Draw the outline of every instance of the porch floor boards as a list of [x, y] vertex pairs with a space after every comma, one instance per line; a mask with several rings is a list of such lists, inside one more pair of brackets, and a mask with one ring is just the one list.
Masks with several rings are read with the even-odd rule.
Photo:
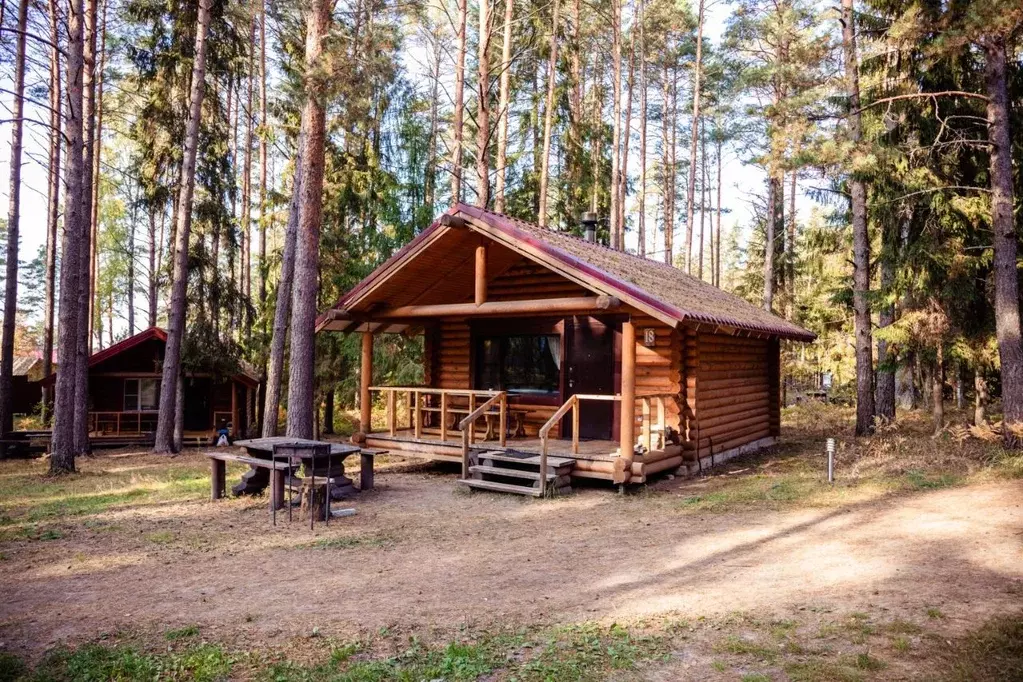
[[[548, 443], [548, 456], [599, 461], [611, 461], [616, 459], [619, 445], [616, 441], [606, 440], [580, 440], [578, 454], [571, 453], [571, 440], [551, 439]], [[425, 434], [417, 440], [412, 429], [398, 429], [393, 437], [386, 431], [368, 434], [369, 440], [383, 440], [413, 443], [423, 446], [436, 446], [445, 450], [452, 449], [457, 461], [461, 461], [461, 432], [455, 431], [442, 441], [439, 435]], [[504, 449], [499, 445], [499, 441], [477, 441], [470, 448], [476, 451], [493, 451], [508, 450], [531, 453], [539, 455], [542, 449], [542, 441], [538, 438], [508, 438]], [[437, 459], [448, 459], [442, 456]]]

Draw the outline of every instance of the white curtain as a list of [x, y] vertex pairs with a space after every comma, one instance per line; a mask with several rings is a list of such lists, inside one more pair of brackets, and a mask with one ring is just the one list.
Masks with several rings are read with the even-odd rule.
[[561, 336], [553, 335], [551, 336], [547, 336], [547, 341], [548, 349], [557, 368], [560, 370], [561, 366]]

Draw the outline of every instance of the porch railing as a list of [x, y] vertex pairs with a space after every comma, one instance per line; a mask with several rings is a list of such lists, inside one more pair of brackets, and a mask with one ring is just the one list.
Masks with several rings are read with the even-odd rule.
[[[549, 433], [568, 413], [572, 412], [572, 436], [571, 453], [576, 456], [579, 452], [579, 410], [581, 401], [621, 401], [621, 395], [577, 394], [572, 396], [557, 410], [539, 430], [539, 437], [541, 441], [540, 468], [540, 492], [542, 497], [545, 493], [546, 479], [545, 475], [547, 463]], [[641, 405], [641, 442], [649, 453], [652, 449], [654, 433], [659, 434], [659, 446], [662, 450], [666, 445], [666, 401], [674, 397], [671, 393], [637, 395], [635, 401]], [[653, 407], [656, 403], [656, 423], [653, 419]]]
[[474, 422], [489, 411], [495, 405], [499, 405], [499, 422], [500, 444], [503, 448], [506, 443], [507, 405], [507, 394], [501, 390], [491, 397], [481, 405], [475, 409], [459, 422], [459, 428], [462, 434], [462, 479], [468, 478], [469, 472], [469, 452], [474, 440]]
[[[448, 439], [448, 418], [453, 415], [468, 415], [478, 411], [477, 406], [480, 400], [489, 403], [491, 398], [498, 396], [505, 396], [498, 415], [500, 424], [499, 433], [500, 442], [503, 447], [506, 439], [507, 407], [506, 394], [500, 391], [457, 389], [440, 389], [421, 387], [399, 387], [378, 386], [369, 388], [371, 396], [375, 392], [384, 396], [386, 403], [386, 428], [389, 435], [395, 436], [399, 427], [397, 398], [400, 394], [405, 396], [408, 410], [407, 423], [403, 427], [411, 430], [418, 441], [422, 436], [426, 415], [437, 414], [441, 441]], [[468, 424], [470, 440], [475, 443], [476, 427], [475, 419]], [[452, 405], [452, 398], [465, 398], [467, 403], [466, 407]], [[427, 405], [425, 400], [426, 396], [435, 396], [437, 405]], [[365, 433], [372, 433], [372, 424], [367, 424], [362, 427]], [[497, 413], [483, 411], [476, 418], [485, 414], [493, 415]]]

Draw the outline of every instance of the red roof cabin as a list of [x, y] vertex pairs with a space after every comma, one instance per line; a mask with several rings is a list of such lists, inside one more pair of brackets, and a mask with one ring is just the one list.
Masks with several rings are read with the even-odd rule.
[[[620, 483], [641, 483], [656, 472], [696, 469], [775, 442], [780, 435], [779, 350], [780, 340], [811, 341], [814, 334], [669, 265], [610, 249], [591, 241], [458, 203], [318, 318], [318, 330], [363, 334], [360, 394], [362, 434], [369, 445], [428, 458], [463, 462], [463, 481], [470, 486], [538, 495], [568, 490], [572, 479], [595, 478]], [[371, 386], [373, 336], [386, 333], [421, 334], [424, 338], [424, 383], [418, 386]]]

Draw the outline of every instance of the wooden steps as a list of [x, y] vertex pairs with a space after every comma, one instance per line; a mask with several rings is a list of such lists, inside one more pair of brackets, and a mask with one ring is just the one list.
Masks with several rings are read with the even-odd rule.
[[511, 451], [488, 451], [471, 455], [469, 468], [470, 478], [458, 480], [460, 484], [477, 489], [539, 497], [541, 478], [545, 479], [546, 491], [548, 495], [571, 493], [571, 472], [575, 465], [575, 459], [560, 457], [547, 457], [547, 472], [540, 472], [540, 457], [534, 454]]

